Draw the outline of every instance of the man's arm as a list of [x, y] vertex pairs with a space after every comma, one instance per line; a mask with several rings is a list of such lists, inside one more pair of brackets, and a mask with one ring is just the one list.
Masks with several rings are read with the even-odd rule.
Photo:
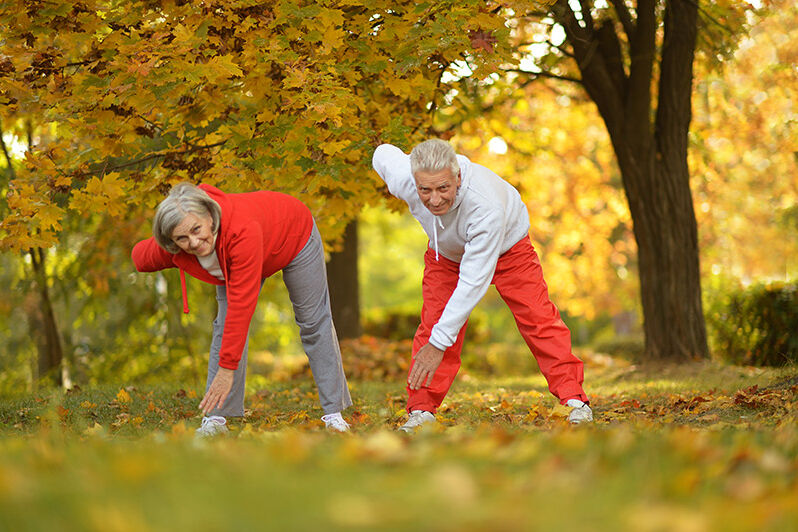
[[382, 144], [376, 148], [372, 158], [372, 165], [375, 170], [388, 187], [390, 193], [394, 196], [408, 202], [416, 197], [415, 182], [412, 176], [409, 156], [397, 147], [390, 144]]
[[504, 220], [502, 215], [497, 209], [479, 214], [469, 225], [469, 232], [461, 261], [458, 283], [437, 323], [432, 330], [429, 343], [443, 351], [454, 343], [460, 330], [475, 307], [488, 290], [493, 277], [500, 252], [504, 227]]

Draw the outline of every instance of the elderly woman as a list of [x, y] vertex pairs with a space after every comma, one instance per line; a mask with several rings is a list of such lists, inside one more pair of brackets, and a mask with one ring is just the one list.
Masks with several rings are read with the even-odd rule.
[[176, 267], [180, 270], [184, 312], [188, 312], [184, 272], [217, 287], [218, 314], [214, 322], [205, 395], [199, 404], [204, 416], [197, 433], [202, 436], [227, 432], [226, 417], [244, 415], [244, 402], [248, 331], [263, 280], [281, 270], [293, 307], [303, 346], [308, 358], [325, 415], [321, 418], [330, 430], [345, 432], [349, 427], [340, 412], [352, 404], [342, 365], [340, 351], [331, 315], [322, 241], [309, 209], [297, 199], [277, 192], [265, 191], [227, 195], [212, 186], [182, 183], [175, 186], [157, 208], [153, 226], [153, 237], [135, 244], [131, 257], [138, 271], [151, 272]]

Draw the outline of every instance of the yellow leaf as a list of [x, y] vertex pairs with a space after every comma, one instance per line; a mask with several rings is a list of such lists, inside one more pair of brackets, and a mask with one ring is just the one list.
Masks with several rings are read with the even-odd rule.
[[527, 414], [523, 420], [527, 422], [531, 422], [541, 417], [541, 415], [538, 404], [530, 407]]
[[217, 73], [225, 75], [228, 77], [234, 76], [238, 77], [242, 76], [243, 72], [239, 66], [232, 61], [232, 56], [228, 55], [224, 55], [222, 56], [215, 56], [209, 60], [207, 66]]
[[572, 409], [568, 406], [559, 404], [554, 408], [550, 411], [550, 418], [567, 418], [570, 413]]
[[123, 389], [120, 389], [120, 390], [116, 396], [116, 400], [121, 403], [127, 403], [132, 401], [131, 397], [127, 391]]
[[305, 421], [309, 420], [309, 417], [306, 411], [302, 410], [291, 415], [288, 420], [289, 423], [294, 423], [298, 421]]
[[341, 141], [333, 141], [325, 143], [322, 147], [323, 152], [328, 155], [332, 155], [339, 152], [351, 143], [345, 139]]

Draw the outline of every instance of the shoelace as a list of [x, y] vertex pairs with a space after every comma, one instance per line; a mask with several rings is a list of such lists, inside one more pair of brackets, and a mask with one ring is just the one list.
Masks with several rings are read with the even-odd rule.
[[214, 418], [210, 417], [204, 417], [201, 424], [201, 428], [205, 428], [211, 425], [224, 425], [225, 423], [219, 421]]

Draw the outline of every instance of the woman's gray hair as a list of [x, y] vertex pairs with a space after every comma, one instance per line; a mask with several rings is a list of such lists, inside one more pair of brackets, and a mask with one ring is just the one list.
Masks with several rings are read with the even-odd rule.
[[415, 146], [410, 154], [411, 172], [414, 176], [417, 171], [436, 172], [449, 168], [453, 176], [457, 176], [460, 170], [455, 151], [449, 143], [443, 140], [434, 138], [425, 141]]
[[171, 238], [175, 229], [189, 213], [201, 217], [211, 217], [212, 221], [211, 227], [213, 234], [217, 234], [221, 220], [221, 209], [218, 203], [209, 196], [205, 191], [190, 183], [184, 182], [173, 186], [168, 196], [158, 205], [153, 223], [153, 235], [158, 245], [168, 252], [174, 254], [178, 253], [180, 249]]

